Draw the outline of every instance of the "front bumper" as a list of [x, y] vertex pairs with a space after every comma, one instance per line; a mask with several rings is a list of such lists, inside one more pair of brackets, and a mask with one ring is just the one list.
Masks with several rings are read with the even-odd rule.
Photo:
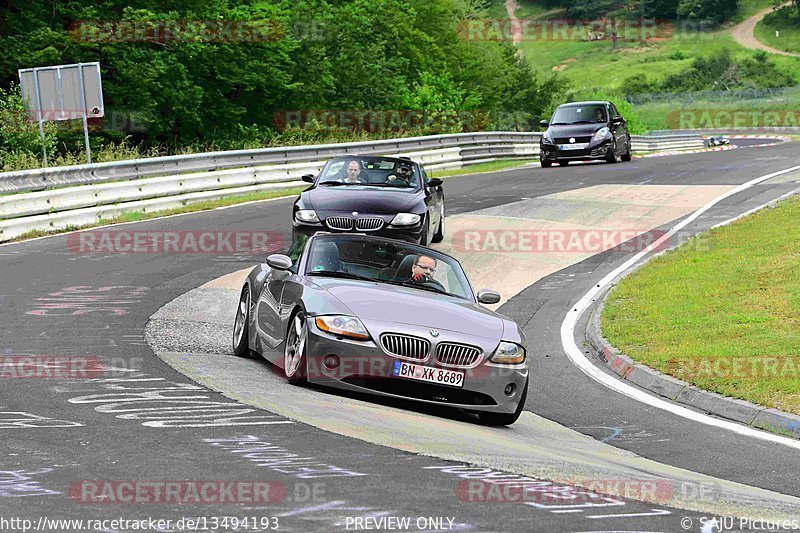
[[[353, 341], [335, 337], [319, 330], [312, 316], [308, 321], [307, 354], [307, 377], [309, 382], [334, 388], [467, 410], [498, 413], [515, 413], [528, 377], [527, 364], [513, 365], [499, 365], [485, 361], [491, 352], [485, 354], [477, 365], [471, 368], [455, 368], [438, 365], [431, 355], [427, 361], [409, 360], [387, 354], [374, 339], [369, 341]], [[399, 360], [424, 366], [465, 372], [463, 388], [422, 382], [391, 376], [394, 363]], [[450, 332], [442, 331], [437, 343], [445, 340], [474, 343], [474, 339], [465, 339]], [[403, 325], [403, 331], [421, 337], [429, 331], [424, 327], [415, 332], [413, 326]], [[326, 366], [326, 356], [337, 355], [338, 367]], [[513, 385], [514, 392], [510, 395], [505, 392], [508, 385]], [[389, 324], [382, 323], [377, 329], [382, 329]], [[369, 323], [365, 321], [367, 328], [372, 330]]]
[[598, 142], [590, 142], [586, 149], [578, 150], [560, 150], [556, 144], [540, 143], [540, 160], [551, 161], [567, 160], [572, 161], [599, 160], [607, 159], [609, 151], [613, 149], [612, 139], [606, 139]]
[[376, 231], [359, 231], [355, 229], [346, 231], [331, 229], [322, 223], [310, 224], [297, 222], [293, 219], [293, 241], [295, 241], [299, 235], [304, 235], [309, 237], [316, 233], [321, 231], [335, 233], [363, 233], [400, 240], [412, 243], [419, 243], [422, 236], [423, 227], [421, 223], [415, 226], [402, 227], [398, 227], [387, 225]]

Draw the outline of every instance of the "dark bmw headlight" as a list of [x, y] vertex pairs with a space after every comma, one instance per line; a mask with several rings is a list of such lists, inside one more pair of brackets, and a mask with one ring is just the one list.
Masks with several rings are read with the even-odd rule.
[[525, 348], [518, 344], [512, 342], [502, 341], [489, 359], [492, 362], [502, 364], [519, 364], [525, 362], [526, 354]]
[[420, 220], [421, 216], [416, 214], [410, 213], [399, 213], [392, 219], [391, 225], [396, 226], [412, 226], [418, 224]]
[[296, 211], [295, 216], [296, 220], [306, 223], [316, 223], [320, 222], [320, 221], [315, 211], [311, 209], [301, 209]]
[[554, 142], [549, 132], [545, 132], [543, 135], [542, 139], [544, 143], [550, 144], [554, 144]]

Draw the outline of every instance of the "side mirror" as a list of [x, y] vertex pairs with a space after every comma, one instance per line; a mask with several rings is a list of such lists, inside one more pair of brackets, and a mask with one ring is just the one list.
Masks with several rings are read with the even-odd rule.
[[301, 178], [302, 181], [310, 183], [314, 183], [315, 178], [314, 175], [310, 174], [306, 174], [307, 175], [303, 175]]
[[548, 128], [549, 126], [549, 121], [547, 120], [541, 120], [539, 123], [540, 127], [544, 128]]
[[612, 124], [617, 125], [622, 124], [624, 121], [623, 117], [619, 116], [616, 116], [612, 118]]
[[497, 292], [491, 289], [480, 289], [477, 294], [477, 298], [479, 303], [486, 304], [497, 304], [501, 299], [501, 295]]
[[288, 270], [292, 267], [293, 263], [291, 259], [287, 256], [282, 254], [272, 254], [267, 257], [266, 260], [267, 265], [276, 270], [284, 271]]
[[442, 185], [443, 184], [443, 180], [438, 178], [432, 178], [428, 180], [427, 186], [430, 187], [438, 187]]

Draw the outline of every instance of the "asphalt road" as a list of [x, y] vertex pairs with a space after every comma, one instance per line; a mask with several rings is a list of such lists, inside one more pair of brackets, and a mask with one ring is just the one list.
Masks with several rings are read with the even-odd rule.
[[[0, 531], [22, 530], [1, 520], [25, 517], [45, 531], [78, 531], [76, 523], [64, 528], [38, 523], [39, 517], [76, 519], [151, 518], [173, 519], [171, 526], [150, 530], [175, 531], [178, 518], [232, 516], [251, 520], [277, 516], [280, 531], [374, 530], [380, 518], [410, 517], [413, 530], [526, 531], [681, 531], [681, 518], [692, 517], [695, 531], [700, 518], [697, 514], [625, 500], [601, 502], [596, 496], [577, 496], [586, 505], [576, 508], [543, 497], [524, 504], [465, 502], [465, 475], [486, 476], [456, 464], [346, 438], [245, 406], [198, 386], [156, 358], [142, 337], [148, 318], [164, 304], [207, 281], [254, 263], [248, 254], [83, 254], [73, 251], [69, 235], [0, 246], [2, 349], [6, 363], [14, 356], [37, 356], [42, 363], [59, 357], [102, 362], [104, 371], [70, 378], [3, 378], [0, 396], [0, 424], [6, 437], [0, 473]], [[602, 388], [573, 367], [562, 352], [558, 329], [569, 307], [601, 277], [625, 259], [624, 253], [605, 253], [549, 276], [507, 302], [500, 311], [519, 321], [539, 347], [532, 355], [533, 381], [526, 409], [617, 447], [666, 464], [791, 495], [800, 495], [796, 477], [800, 460], [792, 450], [712, 429], [641, 405]], [[575, 165], [565, 168], [517, 170], [446, 180], [448, 216], [598, 184], [735, 184], [795, 165], [797, 146], [789, 145], [645, 159], [617, 165]], [[126, 228], [144, 231], [274, 231], [289, 239], [289, 200], [281, 200], [144, 222]], [[163, 494], [153, 503], [126, 503], [120, 482], [155, 481], [202, 480], [271, 481], [273, 499], [267, 502], [240, 497], [237, 503], [176, 503]], [[698, 220], [697, 231], [800, 186], [796, 179], [760, 186], [728, 200]], [[87, 531], [129, 531], [135, 528], [109, 523], [83, 525]], [[147, 408], [174, 406], [172, 413], [147, 417]], [[234, 530], [230, 521], [209, 530]], [[443, 520], [440, 528], [426, 518]]]

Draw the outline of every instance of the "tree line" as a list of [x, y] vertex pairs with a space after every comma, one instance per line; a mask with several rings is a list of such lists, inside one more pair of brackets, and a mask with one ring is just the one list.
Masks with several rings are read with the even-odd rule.
[[731, 18], [737, 13], [739, 6], [739, 0], [637, 0], [632, 2], [628, 0], [544, 0], [551, 7], [563, 8], [567, 17], [578, 19], [592, 19], [605, 16], [616, 17], [628, 17], [635, 16], [649, 18], [672, 20], [687, 20], [710, 24], [718, 24]]
[[[424, 111], [424, 119], [392, 125], [424, 134], [496, 127], [524, 127], [550, 104], [560, 85], [555, 78], [539, 79], [510, 42], [465, 39], [458, 32], [463, 21], [486, 16], [484, 2], [475, 0], [184, 0], [175, 3], [152, 0], [73, 0], [65, 3], [48, 0], [9, 0], [0, 7], [0, 84], [7, 98], [13, 98], [18, 68], [95, 61], [100, 61], [107, 114], [102, 130], [96, 135], [113, 142], [126, 138], [136, 145], [177, 147], [212, 143], [221, 148], [264, 144], [276, 139], [286, 142], [286, 117], [331, 116], [330, 110], [354, 114], [364, 111], [409, 110]], [[61, 132], [55, 145], [81, 142], [80, 132]], [[329, 124], [318, 124], [318, 136], [333, 135]], [[5, 101], [0, 112], [12, 113], [19, 103]], [[0, 150], [13, 149], [0, 131]]]

